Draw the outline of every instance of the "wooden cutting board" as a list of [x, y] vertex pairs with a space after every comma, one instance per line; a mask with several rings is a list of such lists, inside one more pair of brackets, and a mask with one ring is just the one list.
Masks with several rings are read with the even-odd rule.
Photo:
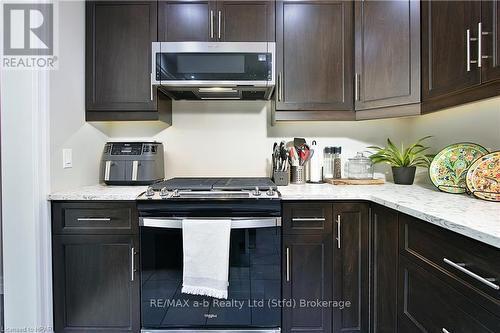
[[326, 179], [326, 182], [330, 184], [337, 185], [377, 185], [384, 184], [386, 180], [382, 179]]

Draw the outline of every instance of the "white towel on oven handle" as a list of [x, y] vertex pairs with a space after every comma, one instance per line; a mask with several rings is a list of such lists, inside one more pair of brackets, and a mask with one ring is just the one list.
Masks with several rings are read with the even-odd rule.
[[231, 225], [231, 220], [217, 219], [212, 220], [196, 219], [187, 219], [182, 221], [183, 247], [183, 278], [182, 293], [207, 296], [224, 299], [228, 297], [229, 256]]

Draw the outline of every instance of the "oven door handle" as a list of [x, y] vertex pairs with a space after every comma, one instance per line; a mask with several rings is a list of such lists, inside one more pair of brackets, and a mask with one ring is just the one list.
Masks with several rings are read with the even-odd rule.
[[[231, 218], [231, 229], [251, 229], [271, 227], [277, 227], [281, 226], [281, 217], [263, 218]], [[154, 217], [150, 218], [144, 217], [139, 217], [139, 225], [145, 227], [165, 228], [172, 229], [182, 229], [182, 221], [191, 219], [196, 220], [215, 220], [218, 218], [202, 218], [204, 217], [196, 218], [160, 218]]]

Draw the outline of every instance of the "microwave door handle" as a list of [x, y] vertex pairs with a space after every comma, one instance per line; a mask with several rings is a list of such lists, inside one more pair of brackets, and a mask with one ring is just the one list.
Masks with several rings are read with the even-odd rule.
[[[272, 218], [245, 218], [239, 219], [235, 218], [231, 219], [231, 229], [253, 229], [271, 227], [276, 227], [281, 226], [281, 217]], [[152, 218], [140, 217], [139, 222], [140, 226], [147, 227], [163, 228], [172, 229], [182, 229], [182, 221], [190, 219], [174, 218]], [[198, 220], [215, 220], [212, 218], [192, 218]]]
[[138, 171], [139, 165], [139, 161], [133, 161], [132, 164], [132, 173], [131, 180], [133, 181], [137, 181]]

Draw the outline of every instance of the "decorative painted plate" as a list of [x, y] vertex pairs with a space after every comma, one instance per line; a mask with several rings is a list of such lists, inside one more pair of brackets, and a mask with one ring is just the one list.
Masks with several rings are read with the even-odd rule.
[[479, 158], [472, 163], [467, 173], [466, 180], [467, 189], [475, 196], [481, 199], [493, 201], [500, 201], [500, 151], [494, 152]]
[[483, 146], [472, 143], [457, 143], [446, 147], [436, 155], [430, 165], [429, 174], [432, 182], [439, 190], [450, 193], [462, 193], [466, 192], [466, 176], [469, 166], [477, 159], [489, 153]]

